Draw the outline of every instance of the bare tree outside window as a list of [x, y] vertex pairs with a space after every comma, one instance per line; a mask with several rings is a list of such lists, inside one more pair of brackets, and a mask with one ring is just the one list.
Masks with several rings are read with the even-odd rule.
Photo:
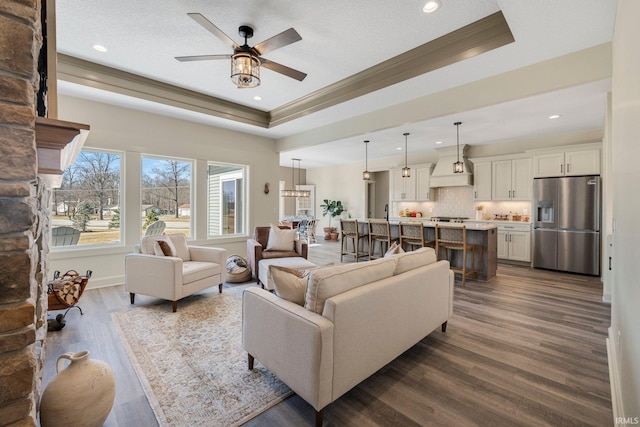
[[80, 152], [74, 164], [65, 170], [60, 188], [54, 189], [52, 200], [52, 227], [63, 226], [74, 227], [82, 232], [77, 244], [100, 244], [120, 242], [120, 224], [119, 217], [114, 222], [113, 215], [119, 215], [121, 168], [121, 154], [119, 153], [87, 149]]
[[166, 222], [166, 233], [176, 233], [181, 232], [190, 235], [192, 161], [142, 156], [142, 162], [141, 192], [142, 198], [142, 217], [147, 218], [148, 213], [153, 212], [158, 215], [158, 219]]

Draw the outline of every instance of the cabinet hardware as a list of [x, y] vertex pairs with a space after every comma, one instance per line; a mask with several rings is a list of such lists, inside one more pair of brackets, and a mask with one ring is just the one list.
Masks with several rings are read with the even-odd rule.
[[505, 242], [508, 242], [508, 236], [509, 236], [506, 232], [505, 234]]
[[516, 193], [514, 189], [512, 192], [512, 198], [515, 198], [516, 197]]
[[564, 165], [561, 164], [561, 173], [564, 173]]
[[478, 199], [477, 198], [477, 191], [475, 191], [474, 194], [474, 198]]
[[566, 172], [569, 173], [570, 171], [570, 165], [571, 164], [567, 163], [566, 168]]
[[609, 270], [612, 270], [612, 257], [609, 257], [608, 260], [609, 261], [608, 264], [609, 264], [608, 267]]

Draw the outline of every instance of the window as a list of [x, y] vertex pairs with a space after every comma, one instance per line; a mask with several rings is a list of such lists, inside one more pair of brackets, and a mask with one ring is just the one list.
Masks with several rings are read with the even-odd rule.
[[[179, 233], [184, 233], [187, 237], [191, 237], [191, 201], [192, 161], [143, 156], [142, 161], [141, 204], [142, 234]], [[158, 228], [154, 223], [159, 221], [163, 222], [162, 227]]]
[[244, 234], [246, 227], [245, 223], [246, 189], [246, 167], [240, 166], [210, 163], [208, 167], [208, 236], [213, 237], [218, 236]]
[[74, 164], [65, 170], [61, 187], [53, 190], [52, 199], [52, 246], [60, 246], [119, 243], [121, 239], [120, 226], [120, 207], [121, 153], [86, 149], [80, 152]]

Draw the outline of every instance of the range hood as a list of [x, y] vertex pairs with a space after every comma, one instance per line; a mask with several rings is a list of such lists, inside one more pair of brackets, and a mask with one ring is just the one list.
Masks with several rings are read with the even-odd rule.
[[472, 169], [467, 159], [467, 153], [469, 146], [465, 144], [460, 147], [460, 159], [464, 165], [464, 173], [453, 173], [453, 165], [458, 159], [457, 147], [455, 146], [436, 149], [439, 154], [439, 157], [430, 179], [430, 187], [434, 188], [441, 187], [471, 186], [473, 183], [471, 171]]

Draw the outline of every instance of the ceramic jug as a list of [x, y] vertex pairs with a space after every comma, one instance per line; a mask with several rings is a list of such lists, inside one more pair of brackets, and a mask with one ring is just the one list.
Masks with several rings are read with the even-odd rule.
[[[57, 373], [45, 389], [40, 404], [40, 419], [42, 427], [82, 426], [89, 427], [98, 427], [103, 425], [110, 412], [114, 402], [115, 394], [115, 379], [112, 370], [109, 365], [102, 361], [89, 359], [89, 351], [74, 352], [62, 354], [58, 358], [56, 368]], [[65, 367], [66, 361], [70, 361], [69, 365]]]

